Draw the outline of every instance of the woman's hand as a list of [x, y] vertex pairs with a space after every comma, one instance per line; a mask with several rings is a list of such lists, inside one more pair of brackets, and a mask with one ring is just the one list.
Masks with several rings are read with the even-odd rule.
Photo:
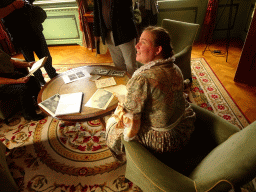
[[13, 2], [12, 5], [16, 8], [14, 9], [19, 9], [23, 7], [24, 7], [25, 3], [25, 1], [21, 0], [17, 0]]
[[121, 95], [117, 94], [115, 96], [117, 97], [119, 102], [122, 103], [126, 102], [125, 101], [125, 95]]
[[30, 68], [34, 65], [35, 61], [31, 61], [33, 62], [28, 62], [28, 67]]

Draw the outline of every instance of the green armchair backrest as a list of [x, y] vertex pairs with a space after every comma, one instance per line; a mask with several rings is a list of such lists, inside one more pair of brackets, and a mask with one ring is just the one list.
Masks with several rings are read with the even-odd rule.
[[179, 66], [183, 74], [185, 80], [186, 79], [190, 79], [191, 81], [191, 67], [190, 63], [191, 59], [191, 54], [192, 46], [196, 36], [199, 26], [199, 24], [183, 22], [174, 20], [167, 19], [163, 19], [162, 23], [162, 27], [166, 29], [169, 33], [171, 38], [171, 42], [174, 52], [176, 59], [175, 63]]
[[235, 189], [240, 188], [240, 186], [249, 182], [256, 177], [256, 122], [241, 130], [235, 126], [213, 113], [192, 104], [192, 106], [196, 113], [197, 117], [195, 124], [195, 130], [189, 143], [183, 150], [178, 153], [171, 154], [164, 163], [160, 161], [138, 142], [134, 141], [127, 142], [123, 140], [122, 141], [125, 146], [127, 157], [126, 177], [140, 187], [144, 191], [150, 192], [165, 191], [176, 192], [195, 191], [228, 191], [232, 188]]
[[182, 51], [185, 47], [190, 46], [192, 46], [196, 36], [199, 26], [199, 24], [183, 22], [169, 19], [163, 19], [162, 23], [162, 27], [166, 29], [169, 33], [171, 38], [171, 43], [173, 47], [174, 53], [175, 54], [176, 54]]

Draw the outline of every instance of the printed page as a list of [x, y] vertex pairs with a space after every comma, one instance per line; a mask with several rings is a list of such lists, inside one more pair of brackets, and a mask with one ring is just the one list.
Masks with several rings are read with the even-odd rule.
[[43, 108], [46, 111], [52, 116], [54, 117], [55, 115], [56, 110], [59, 102], [60, 96], [61, 95], [57, 94], [45, 100], [40, 103], [39, 102], [39, 106]]
[[85, 105], [85, 106], [95, 108], [101, 109], [105, 110], [106, 109], [113, 98], [114, 97], [113, 93], [110, 92], [103, 89], [98, 89], [89, 100]]
[[65, 83], [65, 84], [73, 82], [79, 80], [83, 78], [89, 77], [90, 75], [88, 72], [84, 71], [76, 71], [78, 72], [71, 73], [64, 76], [63, 75], [63, 79]]
[[116, 81], [115, 81], [114, 77], [109, 77], [111, 78], [107, 78], [96, 80], [95, 79], [96, 87], [99, 89], [105, 87], [110, 87], [108, 86], [116, 85]]

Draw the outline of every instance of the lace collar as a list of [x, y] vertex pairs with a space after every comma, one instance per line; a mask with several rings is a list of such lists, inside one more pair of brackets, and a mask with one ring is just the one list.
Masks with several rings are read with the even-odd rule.
[[133, 73], [132, 77], [133, 77], [139, 74], [144, 71], [149, 70], [151, 67], [163, 64], [170, 63], [174, 63], [175, 59], [174, 55], [173, 57], [171, 57], [167, 59], [161, 59], [154, 61], [148, 62], [150, 63], [145, 64], [139, 68]]

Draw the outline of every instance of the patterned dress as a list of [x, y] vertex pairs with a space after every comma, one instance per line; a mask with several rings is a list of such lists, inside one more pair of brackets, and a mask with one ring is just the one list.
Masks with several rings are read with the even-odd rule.
[[[180, 69], [173, 62], [175, 58], [170, 58], [166, 60], [159, 60], [151, 62], [139, 68], [133, 75], [126, 86], [128, 91], [124, 103], [120, 104], [115, 113], [119, 112], [118, 120], [125, 122], [118, 125], [123, 125], [123, 127], [118, 127], [117, 132], [107, 138], [112, 140], [108, 142], [114, 155], [125, 155], [122, 150], [121, 141], [115, 141], [120, 139], [120, 133], [123, 133], [125, 141], [127, 141], [135, 139], [142, 143], [142, 144], [151, 151], [158, 153], [173, 152], [180, 150], [187, 144], [194, 129], [195, 114], [186, 99], [183, 90], [183, 77]], [[120, 161], [125, 158], [119, 158]], [[112, 145], [114, 142], [117, 146]]]

